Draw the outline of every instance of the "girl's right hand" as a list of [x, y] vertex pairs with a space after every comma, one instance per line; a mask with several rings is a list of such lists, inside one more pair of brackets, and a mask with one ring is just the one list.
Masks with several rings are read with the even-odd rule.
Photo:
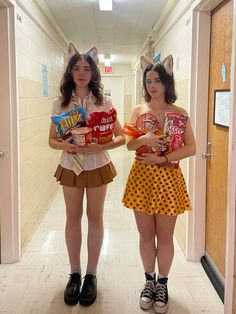
[[166, 135], [157, 135], [155, 134], [155, 130], [153, 130], [146, 133], [146, 134], [142, 136], [143, 140], [144, 140], [144, 144], [155, 148], [165, 148], [169, 145], [168, 144], [166, 140]]
[[70, 143], [70, 142], [72, 138], [71, 137], [67, 139], [62, 141], [62, 150], [67, 151], [69, 153], [74, 154], [76, 153], [76, 149], [78, 146], [74, 144]]

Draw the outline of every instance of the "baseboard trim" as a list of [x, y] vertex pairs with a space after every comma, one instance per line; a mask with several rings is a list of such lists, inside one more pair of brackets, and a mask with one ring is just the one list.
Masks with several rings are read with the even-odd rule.
[[211, 265], [208, 261], [206, 257], [207, 256], [202, 256], [201, 259], [201, 263], [209, 279], [214, 287], [222, 302], [224, 303], [224, 286]]

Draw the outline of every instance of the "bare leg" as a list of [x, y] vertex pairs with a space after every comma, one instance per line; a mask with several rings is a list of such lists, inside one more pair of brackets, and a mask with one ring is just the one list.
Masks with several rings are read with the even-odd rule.
[[75, 187], [71, 187], [63, 186], [63, 190], [66, 207], [66, 220], [65, 235], [70, 264], [72, 269], [81, 269], [80, 258], [80, 254], [82, 237], [81, 230], [81, 221], [83, 210], [83, 198], [84, 190]]
[[155, 238], [155, 217], [142, 212], [140, 212], [134, 211], [137, 226], [140, 237], [140, 243], [139, 247], [143, 265], [145, 272], [149, 273], [154, 272], [155, 268], [156, 251]]
[[164, 276], [168, 276], [171, 265], [173, 260], [174, 254], [174, 250], [173, 237], [175, 225], [177, 217], [168, 216], [159, 214], [155, 215], [156, 220], [156, 224], [157, 246], [157, 263], [158, 261], [159, 274], [163, 275]]
[[107, 187], [107, 184], [99, 187], [93, 188], [87, 188], [86, 192], [87, 194], [87, 206], [88, 228], [88, 235], [87, 242], [88, 252], [88, 256], [87, 273], [91, 273], [91, 274], [95, 275], [102, 245], [103, 239], [103, 214], [104, 204]]

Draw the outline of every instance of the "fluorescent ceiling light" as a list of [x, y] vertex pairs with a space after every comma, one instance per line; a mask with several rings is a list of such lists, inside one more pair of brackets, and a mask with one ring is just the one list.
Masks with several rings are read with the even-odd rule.
[[107, 11], [112, 11], [112, 0], [99, 0], [99, 6], [100, 10]]

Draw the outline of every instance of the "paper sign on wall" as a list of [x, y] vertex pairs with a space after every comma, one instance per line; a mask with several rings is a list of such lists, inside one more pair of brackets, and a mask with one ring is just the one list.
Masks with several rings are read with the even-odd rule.
[[223, 82], [226, 82], [227, 78], [227, 69], [225, 64], [222, 64], [222, 71], [221, 69], [222, 78]]
[[42, 75], [43, 91], [43, 97], [48, 97], [48, 77], [47, 66], [42, 64]]

